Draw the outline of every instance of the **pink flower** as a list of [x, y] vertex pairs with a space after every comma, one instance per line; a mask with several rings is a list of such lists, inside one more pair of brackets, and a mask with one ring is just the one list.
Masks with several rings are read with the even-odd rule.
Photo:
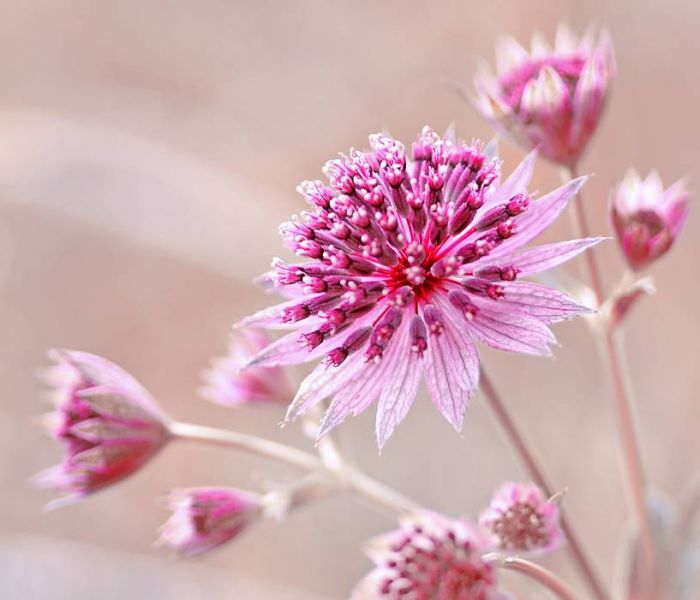
[[269, 345], [269, 340], [263, 332], [251, 329], [242, 331], [233, 335], [230, 343], [228, 356], [215, 360], [211, 369], [205, 372], [206, 385], [202, 391], [204, 397], [216, 403], [226, 406], [237, 406], [247, 404], [270, 403], [287, 403], [292, 395], [284, 370], [278, 367], [263, 367], [241, 370], [251, 357]]
[[169, 506], [173, 513], [169, 520], [162, 527], [158, 545], [165, 546], [184, 556], [195, 556], [215, 549], [237, 536], [243, 529], [260, 515], [262, 511], [260, 497], [253, 493], [231, 488], [191, 488], [174, 490], [170, 494], [168, 500]]
[[583, 153], [598, 123], [615, 70], [613, 49], [608, 36], [603, 34], [597, 44], [590, 34], [578, 41], [566, 26], [561, 26], [557, 33], [555, 50], [551, 50], [539, 36], [534, 36], [530, 54], [511, 38], [503, 39], [497, 49], [497, 76], [484, 71], [476, 75], [477, 108], [500, 131], [527, 148], [538, 148], [546, 158], [563, 165], [574, 165]]
[[51, 352], [57, 364], [49, 370], [47, 380], [54, 386], [57, 410], [48, 417], [53, 435], [64, 444], [66, 453], [62, 463], [37, 475], [34, 481], [41, 487], [58, 488], [68, 495], [53, 505], [80, 498], [120, 480], [136, 471], [162, 447], [168, 438], [167, 418], [137, 381], [115, 364], [101, 357], [87, 353], [61, 350]]
[[356, 151], [325, 164], [330, 187], [317, 180], [299, 186], [313, 210], [282, 226], [282, 235], [294, 252], [311, 260], [296, 264], [275, 261], [273, 279], [289, 300], [244, 319], [240, 325], [292, 328], [292, 332], [272, 343], [248, 363], [258, 368], [325, 358], [303, 382], [287, 413], [290, 420], [328, 397], [334, 397], [320, 427], [321, 436], [350, 414], [359, 414], [377, 400], [376, 436], [381, 447], [408, 412], [423, 374], [434, 403], [449, 422], [459, 431], [469, 400], [478, 388], [479, 362], [475, 341], [506, 351], [548, 356], [554, 338], [547, 325], [589, 311], [559, 291], [519, 278], [553, 268], [600, 240], [588, 239], [552, 244], [515, 252], [551, 225], [586, 179], [579, 178], [536, 200], [527, 191], [536, 155], [530, 154], [508, 179], [499, 183], [500, 163], [476, 142], [471, 145], [438, 135], [426, 127], [408, 158], [401, 143], [383, 135], [371, 135], [372, 152]]
[[559, 507], [556, 501], [546, 499], [540, 488], [533, 484], [522, 484], [506, 482], [497, 489], [488, 508], [484, 510], [479, 519], [479, 524], [483, 531], [492, 537], [495, 546], [501, 550], [516, 554], [542, 554], [556, 549], [561, 543], [563, 537], [559, 525]]
[[509, 597], [498, 590], [496, 566], [481, 557], [490, 550], [487, 539], [469, 522], [461, 519], [451, 520], [439, 514], [426, 511], [402, 521], [398, 530], [378, 537], [369, 544], [368, 553], [376, 568], [359, 584], [352, 597], [357, 600], [383, 599], [422, 600], [501, 600]]
[[631, 168], [611, 197], [610, 208], [612, 222], [619, 242], [630, 267], [634, 269], [641, 269], [662, 256], [668, 251], [679, 234], [687, 218], [689, 209], [689, 199], [684, 180], [680, 180], [665, 190], [657, 173], [653, 170], [643, 182], [638, 173]]

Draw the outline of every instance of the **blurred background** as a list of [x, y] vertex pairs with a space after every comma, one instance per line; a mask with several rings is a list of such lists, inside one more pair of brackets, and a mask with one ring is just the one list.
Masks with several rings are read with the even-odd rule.
[[[150, 547], [166, 514], [160, 499], [170, 487], [206, 485], [265, 486], [272, 480], [290, 481], [292, 472], [256, 458], [182, 444], [171, 446], [141, 473], [83, 503], [49, 513], [41, 511], [49, 497], [27, 488], [27, 477], [59, 460], [60, 448], [44, 436], [36, 417], [47, 409], [36, 374], [52, 345], [82, 349], [107, 356], [135, 374], [175, 418], [240, 429], [308, 447], [296, 428], [278, 429], [282, 408], [227, 410], [199, 399], [200, 373], [213, 356], [224, 352], [231, 323], [270, 300], [250, 282], [282, 249], [276, 225], [304, 205], [294, 188], [300, 180], [319, 177], [323, 162], [351, 146], [365, 147], [368, 133], [386, 129], [409, 145], [425, 123], [443, 131], [453, 121], [462, 136], [492, 138], [490, 128], [449, 87], [452, 79], [468, 86], [480, 56], [492, 62], [496, 36], [508, 32], [525, 44], [536, 29], [550, 38], [562, 18], [579, 31], [592, 22], [611, 29], [620, 72], [606, 114], [582, 167], [594, 176], [585, 189], [596, 234], [609, 232], [606, 210], [608, 190], [629, 166], [658, 169], [666, 184], [686, 174], [698, 182], [700, 80], [697, 36], [700, 8], [690, 0], [449, 1], [429, 3], [412, 0], [359, 1], [91, 0], [3, 0], [0, 32], [0, 370], [3, 387], [0, 426], [0, 569], [5, 599], [158, 597], [187, 600], [214, 593], [217, 598], [341, 599], [370, 566], [360, 549], [365, 540], [394, 524], [344, 495], [294, 513], [285, 524], [264, 523], [219, 552], [195, 562], [173, 562]], [[625, 532], [626, 510], [608, 381], [582, 321], [555, 327], [561, 346], [552, 360], [483, 352], [485, 363], [558, 488], [568, 488], [566, 506], [606, 580], [613, 579], [616, 543]], [[646, 468], [657, 487], [673, 498], [700, 469], [698, 327], [700, 224], [692, 215], [678, 246], [652, 269], [660, 293], [639, 307], [626, 332]], [[373, 439], [372, 410], [342, 428], [343, 442], [366, 471], [447, 514], [476, 515], [500, 480], [523, 477], [479, 398], [472, 405], [462, 437], [455, 435], [422, 392], [408, 418], [379, 457]], [[614, 241], [600, 249], [610, 285], [623, 269]], [[557, 169], [540, 162], [533, 189], [549, 190], [560, 183]], [[579, 587], [565, 551], [545, 561]], [[502, 142], [506, 173], [522, 158], [522, 150]], [[551, 241], [570, 237], [570, 221], [563, 217], [545, 237]], [[520, 597], [536, 597], [520, 580], [507, 580]]]

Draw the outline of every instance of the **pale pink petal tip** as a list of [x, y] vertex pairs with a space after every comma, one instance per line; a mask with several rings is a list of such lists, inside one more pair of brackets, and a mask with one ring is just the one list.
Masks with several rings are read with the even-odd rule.
[[227, 356], [215, 359], [211, 368], [203, 373], [205, 384], [201, 391], [203, 397], [218, 404], [229, 407], [245, 405], [284, 403], [288, 403], [292, 395], [287, 376], [281, 367], [266, 367], [248, 366], [254, 356], [269, 346], [269, 339], [263, 331], [252, 329], [241, 329], [232, 335]]
[[70, 503], [126, 477], [139, 469], [163, 446], [169, 437], [167, 419], [155, 402], [136, 380], [112, 362], [93, 354], [63, 350], [54, 350], [49, 354], [56, 363], [50, 370], [46, 379], [52, 386], [56, 409], [47, 419], [53, 436], [63, 444], [65, 452], [62, 463], [35, 476], [33, 482], [37, 487], [59, 489], [66, 496], [51, 503], [50, 508]]
[[506, 351], [548, 356], [555, 341], [549, 325], [590, 311], [559, 291], [523, 280], [525, 276], [554, 268], [600, 241], [595, 238], [523, 250], [523, 246], [541, 234], [562, 212], [586, 180], [581, 177], [535, 199], [529, 189], [536, 154], [529, 154], [509, 178], [500, 179], [501, 162], [494, 150], [477, 141], [466, 143], [450, 131], [444, 138], [426, 126], [410, 149], [385, 134], [370, 135], [370, 151], [353, 150], [327, 163], [323, 169], [329, 183], [305, 181], [299, 188], [311, 208], [280, 228], [286, 245], [307, 261], [297, 263], [273, 262], [274, 272], [267, 278], [287, 300], [244, 319], [243, 323], [288, 331], [247, 360], [244, 372], [310, 361], [320, 361], [300, 386], [289, 407], [286, 418], [291, 421], [329, 397], [330, 404], [319, 429], [320, 436], [376, 403], [375, 433], [378, 445], [382, 448], [409, 411], [423, 378], [436, 408], [457, 431], [461, 429], [465, 412], [479, 385], [478, 343]]
[[490, 537], [495, 547], [501, 552], [520, 555], [541, 555], [559, 548], [563, 538], [559, 525], [559, 506], [556, 500], [546, 498], [540, 488], [533, 484], [525, 484], [506, 482], [497, 489], [488, 508], [483, 511], [479, 520], [479, 525], [484, 533]]
[[162, 527], [156, 546], [169, 549], [184, 557], [192, 557], [214, 550], [238, 536], [247, 526], [260, 516], [263, 508], [258, 494], [232, 488], [190, 488], [173, 490], [168, 497], [168, 506], [173, 514]]
[[497, 47], [497, 74], [489, 76], [481, 72], [474, 78], [477, 94], [476, 107], [496, 128], [527, 148], [538, 148], [543, 156], [556, 163], [569, 166], [578, 162], [596, 128], [606, 102], [615, 73], [614, 56], [609, 36], [604, 31], [596, 43], [594, 39], [578, 41], [567, 27], [559, 27], [556, 44], [553, 50], [539, 34], [533, 37], [532, 51], [528, 52], [510, 38], [500, 42]]
[[493, 563], [485, 561], [482, 556], [491, 549], [488, 541], [473, 524], [463, 519], [449, 519], [439, 514], [425, 511], [402, 520], [398, 530], [380, 536], [368, 544], [367, 553], [376, 568], [358, 584], [351, 597], [357, 600], [366, 599], [440, 598], [460, 600], [502, 600], [508, 597], [499, 589], [497, 569]]
[[612, 193], [610, 203], [610, 215], [617, 238], [627, 262], [632, 269], [639, 270], [649, 265], [669, 251], [682, 229], [689, 213], [689, 197], [685, 180], [679, 180], [664, 191], [662, 182], [657, 173], [653, 171], [643, 181], [634, 170], [630, 169], [616, 189]]

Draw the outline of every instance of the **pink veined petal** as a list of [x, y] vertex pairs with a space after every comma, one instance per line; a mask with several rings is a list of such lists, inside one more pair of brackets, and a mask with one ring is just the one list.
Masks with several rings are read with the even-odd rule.
[[589, 248], [609, 238], [601, 237], [587, 238], [537, 246], [508, 257], [501, 257], [494, 261], [484, 260], [482, 264], [506, 264], [518, 269], [518, 276], [528, 276], [552, 269], [568, 261]]
[[[273, 328], [278, 327], [283, 328], [287, 327], [287, 323], [281, 323], [281, 317], [284, 309], [294, 307], [305, 301], [311, 301], [323, 297], [324, 294], [316, 294], [314, 295], [304, 295], [296, 296], [289, 300], [263, 309], [243, 319], [234, 325], [235, 328], [248, 327], [256, 327]], [[298, 327], [298, 323], [293, 323], [290, 325]]]
[[526, 192], [532, 177], [537, 157], [537, 150], [533, 150], [526, 156], [507, 179], [497, 188], [495, 192], [484, 204], [481, 210], [484, 211], [498, 204], [506, 202], [515, 195]]
[[474, 298], [474, 303], [478, 308], [478, 313], [468, 324], [470, 334], [480, 342], [499, 350], [543, 356], [551, 356], [549, 345], [555, 343], [555, 338], [545, 323], [537, 319], [517, 314], [492, 306], [490, 301]]
[[378, 402], [376, 420], [376, 434], [378, 446], [380, 450], [393, 433], [396, 427], [405, 417], [415, 398], [423, 370], [420, 356], [410, 348], [408, 326], [406, 326], [404, 335], [398, 341], [396, 355], [398, 359], [398, 364], [383, 388]]
[[384, 387], [389, 383], [400, 363], [411, 350], [407, 345], [408, 323], [403, 323], [395, 334], [382, 360], [378, 363], [373, 362], [366, 364], [363, 371], [358, 373], [357, 377], [337, 393], [323, 419], [318, 434], [319, 438], [341, 423], [349, 415], [357, 416], [366, 410], [379, 395]]
[[455, 311], [449, 303], [441, 302], [444, 317], [450, 325], [450, 340], [453, 346], [456, 363], [459, 374], [457, 380], [459, 384], [470, 396], [478, 390], [479, 382], [479, 358], [478, 351], [475, 344], [470, 340], [468, 336], [458, 333], [463, 329], [462, 323], [463, 319], [462, 315]]
[[324, 399], [334, 394], [363, 368], [363, 354], [359, 352], [348, 358], [340, 367], [334, 367], [322, 362], [303, 380], [293, 400], [290, 404], [284, 421], [292, 421], [298, 416], [304, 413]]
[[478, 356], [472, 343], [465, 339], [453, 334], [454, 330], [451, 323], [438, 335], [430, 335], [426, 354], [425, 375], [427, 386], [433, 402], [441, 413], [457, 431], [461, 431], [464, 413], [470, 399], [478, 385]]
[[490, 253], [489, 258], [502, 257], [535, 238], [551, 224], [556, 220], [571, 199], [575, 196], [586, 181], [588, 176], [583, 176], [569, 182], [538, 200], [532, 202], [527, 210], [515, 220], [518, 233], [507, 239]]
[[589, 313], [596, 312], [585, 306], [579, 304], [567, 295], [549, 287], [540, 284], [528, 282], [503, 282], [504, 297], [496, 301], [499, 304], [507, 303], [509, 307], [523, 315], [535, 318], [546, 323], [552, 323]]

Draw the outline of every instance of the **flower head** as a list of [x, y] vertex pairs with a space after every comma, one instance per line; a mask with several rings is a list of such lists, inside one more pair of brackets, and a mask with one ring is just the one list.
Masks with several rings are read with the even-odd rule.
[[461, 519], [451, 520], [439, 514], [427, 511], [403, 520], [398, 530], [382, 535], [371, 542], [367, 552], [375, 565], [374, 570], [361, 582], [353, 596], [356, 600], [377, 598], [415, 600], [431, 599], [440, 600], [500, 600], [508, 597], [498, 590], [496, 566], [482, 559], [482, 555], [490, 550], [487, 539], [469, 522]]
[[35, 482], [42, 487], [58, 488], [66, 493], [67, 497], [57, 503], [79, 498], [120, 480], [136, 471], [161, 448], [168, 438], [167, 419], [150, 396], [137, 381], [112, 362], [93, 354], [60, 350], [52, 354], [57, 364], [49, 370], [47, 379], [54, 388], [56, 405], [56, 411], [49, 416], [49, 424], [53, 435], [64, 444], [65, 454], [63, 463], [36, 475]]
[[204, 373], [206, 384], [201, 393], [209, 400], [225, 406], [236, 406], [248, 404], [271, 403], [286, 403], [292, 395], [284, 370], [278, 367], [265, 367], [242, 369], [251, 357], [269, 346], [269, 338], [259, 330], [249, 329], [234, 333], [229, 344], [229, 352], [226, 357], [215, 359], [211, 368]]
[[665, 190], [657, 173], [653, 170], [644, 181], [635, 170], [630, 169], [621, 183], [611, 196], [610, 209], [612, 222], [619, 242], [630, 267], [634, 269], [641, 269], [668, 252], [683, 226], [688, 215], [689, 207], [689, 197], [683, 180], [678, 181]]
[[468, 403], [478, 386], [479, 364], [475, 341], [503, 350], [548, 356], [553, 337], [547, 325], [588, 311], [562, 293], [520, 278], [555, 267], [600, 240], [577, 240], [515, 252], [552, 223], [586, 179], [579, 178], [536, 200], [527, 190], [536, 156], [531, 153], [507, 180], [499, 184], [500, 162], [477, 142], [470, 144], [440, 136], [426, 127], [408, 157], [401, 143], [384, 135], [370, 135], [371, 152], [356, 151], [326, 164], [325, 171], [330, 183], [304, 182], [299, 188], [314, 209], [281, 227], [285, 242], [307, 262], [288, 264], [276, 259], [271, 277], [289, 300], [244, 319], [239, 325], [281, 327], [294, 329], [252, 358], [248, 365], [257, 367], [296, 363], [326, 357], [302, 383], [288, 411], [290, 420], [327, 397], [334, 396], [318, 435], [339, 424], [349, 414], [358, 414], [378, 400], [376, 434], [381, 447], [408, 412], [423, 374], [437, 409], [459, 430]]
[[492, 537], [495, 547], [503, 551], [518, 554], [542, 554], [556, 549], [561, 543], [562, 535], [559, 525], [559, 507], [555, 500], [545, 498], [540, 488], [533, 484], [522, 484], [506, 482], [497, 489], [488, 508], [480, 515], [479, 524], [483, 531]]
[[251, 492], [230, 488], [192, 488], [173, 490], [168, 497], [168, 504], [173, 513], [169, 520], [163, 525], [158, 544], [169, 548], [184, 556], [195, 556], [215, 549], [237, 536], [244, 528], [261, 514], [262, 508], [259, 496]]
[[597, 44], [590, 34], [579, 41], [565, 26], [561, 26], [557, 34], [556, 45], [553, 51], [538, 35], [533, 40], [531, 53], [526, 52], [513, 38], [503, 38], [497, 50], [497, 76], [484, 71], [478, 74], [475, 81], [477, 92], [477, 108], [499, 130], [527, 148], [538, 148], [543, 155], [555, 163], [571, 165], [577, 162], [597, 126], [615, 70], [613, 50], [608, 35], [602, 34]]

